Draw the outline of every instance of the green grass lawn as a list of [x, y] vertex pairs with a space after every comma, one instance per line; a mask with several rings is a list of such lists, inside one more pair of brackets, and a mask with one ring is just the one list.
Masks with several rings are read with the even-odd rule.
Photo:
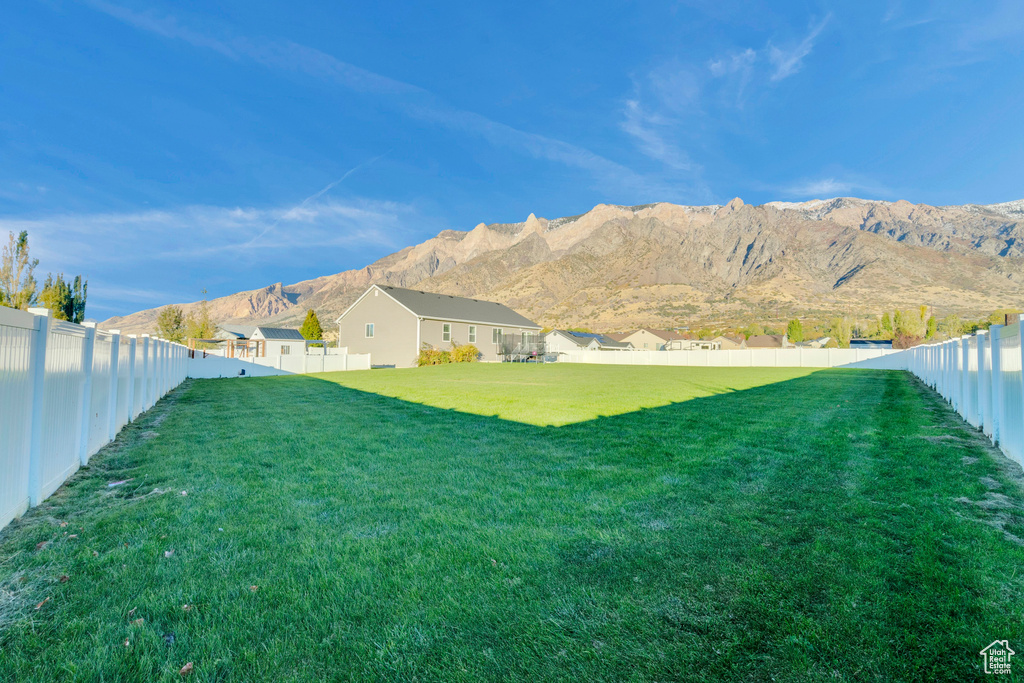
[[983, 678], [978, 651], [996, 638], [1024, 646], [1024, 501], [1018, 470], [906, 373], [846, 370], [475, 365], [188, 383], [131, 426], [52, 498], [0, 533], [0, 680], [171, 681], [191, 661], [191, 681], [368, 680], [638, 680], [962, 680]]

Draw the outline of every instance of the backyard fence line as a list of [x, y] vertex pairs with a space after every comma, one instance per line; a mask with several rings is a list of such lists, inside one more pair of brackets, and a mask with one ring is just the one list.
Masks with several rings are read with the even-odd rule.
[[187, 378], [187, 347], [148, 335], [122, 337], [118, 331], [98, 330], [94, 323], [76, 324], [53, 319], [49, 309], [32, 308], [28, 312], [0, 307], [0, 528], [44, 500], [106, 444], [112, 441], [122, 428]]
[[939, 343], [914, 347], [905, 351], [908, 369], [942, 396], [971, 425], [982, 430], [1008, 457], [1024, 465], [1024, 348], [1021, 337], [1021, 322], [1008, 325], [993, 325], [989, 330]]
[[782, 349], [685, 350], [627, 350], [623, 351], [593, 350], [571, 351], [557, 355], [560, 362], [629, 365], [687, 366], [706, 367], [841, 367], [873, 369], [908, 369], [900, 351], [885, 349], [819, 349], [798, 347]]
[[199, 350], [188, 362], [188, 376], [194, 378], [208, 378], [237, 377], [243, 369], [246, 376], [256, 377], [356, 370], [369, 370], [371, 366], [371, 354], [327, 353], [314, 353], [227, 358], [217, 355], [205, 355]]

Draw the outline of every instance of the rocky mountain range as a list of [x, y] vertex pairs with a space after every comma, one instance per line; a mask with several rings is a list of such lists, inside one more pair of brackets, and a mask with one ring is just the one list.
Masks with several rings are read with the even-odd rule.
[[[325, 328], [373, 282], [503, 302], [545, 326], [584, 326], [603, 331], [649, 326], [707, 325], [722, 326], [752, 321], [771, 322], [793, 316], [874, 315], [884, 309], [932, 306], [939, 313], [977, 317], [1000, 307], [1024, 307], [1024, 200], [992, 205], [933, 206], [846, 198], [751, 206], [737, 198], [723, 206], [685, 206], [663, 203], [635, 206], [600, 205], [581, 215], [549, 220], [531, 215], [523, 223], [479, 225], [468, 231], [445, 230], [433, 238], [380, 259], [366, 267], [288, 285], [277, 284], [209, 301], [214, 321], [298, 327], [309, 307], [316, 310]], [[101, 326], [132, 332], [154, 331], [158, 308], [106, 320]], [[180, 304], [187, 312], [199, 304]]]

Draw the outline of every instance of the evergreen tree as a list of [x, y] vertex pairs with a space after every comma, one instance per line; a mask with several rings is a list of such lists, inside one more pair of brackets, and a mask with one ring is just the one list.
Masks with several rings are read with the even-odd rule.
[[300, 329], [300, 333], [306, 340], [323, 340], [323, 331], [317, 316], [313, 309], [309, 309], [303, 324]]
[[926, 325], [926, 339], [933, 339], [937, 333], [938, 323], [937, 318], [933, 315], [928, 318]]
[[173, 305], [163, 308], [157, 317], [157, 332], [160, 337], [171, 341], [180, 342], [184, 341], [186, 332], [185, 327], [185, 318], [181, 308]]
[[55, 277], [51, 274], [48, 274], [38, 298], [40, 304], [53, 311], [55, 319], [81, 323], [84, 319], [87, 283], [80, 276], [76, 276], [73, 281], [66, 281], [62, 272]]
[[38, 259], [31, 259], [29, 254], [28, 235], [27, 231], [21, 231], [16, 238], [13, 232], [9, 232], [9, 243], [4, 247], [0, 261], [0, 305], [20, 309], [24, 309], [35, 304], [37, 297], [37, 283], [32, 273], [38, 264]]
[[881, 318], [880, 327], [883, 332], [891, 335], [893, 331], [892, 321], [888, 312], [884, 312]]
[[800, 342], [804, 341], [804, 334], [802, 324], [799, 319], [792, 319], [787, 326], [787, 336], [790, 342]]
[[80, 275], [76, 275], [74, 281], [72, 289], [73, 309], [72, 322], [79, 323], [83, 322], [85, 318], [85, 312], [87, 292], [87, 281], [83, 279]]

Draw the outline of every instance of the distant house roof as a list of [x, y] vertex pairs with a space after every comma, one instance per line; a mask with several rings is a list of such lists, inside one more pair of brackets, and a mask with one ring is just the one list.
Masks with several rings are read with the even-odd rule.
[[784, 348], [785, 335], [753, 335], [745, 341], [748, 348]]
[[[253, 334], [253, 337], [269, 340], [288, 340], [305, 341], [299, 330], [288, 328], [275, 328], [259, 326]], [[257, 332], [260, 336], [256, 337]]]
[[676, 339], [685, 339], [690, 338], [686, 335], [678, 332], [666, 330], [661, 330], [649, 328], [640, 328], [642, 329], [637, 331], [645, 331], [661, 338], [666, 341], [670, 341]]
[[250, 338], [257, 328], [253, 326], [224, 324], [220, 324], [215, 338], [228, 340], [233, 339], [241, 340]]
[[375, 287], [384, 292], [415, 315], [426, 318], [534, 329], [540, 329], [541, 327], [503, 304], [467, 298], [382, 285], [373, 285], [370, 289]]
[[616, 342], [620, 342], [624, 339], [632, 334], [632, 332], [627, 332], [623, 333], [609, 333], [604, 336]]
[[883, 340], [877, 339], [850, 339], [850, 347], [861, 347], [891, 349], [892, 347], [892, 340], [890, 339]]
[[575, 343], [582, 348], [596, 342], [599, 347], [604, 348], [626, 349], [633, 347], [630, 343], [617, 340], [612, 338], [612, 335], [605, 335], [597, 333], [587, 333], [565, 330], [561, 330], [555, 329], [548, 334], [558, 334]]

